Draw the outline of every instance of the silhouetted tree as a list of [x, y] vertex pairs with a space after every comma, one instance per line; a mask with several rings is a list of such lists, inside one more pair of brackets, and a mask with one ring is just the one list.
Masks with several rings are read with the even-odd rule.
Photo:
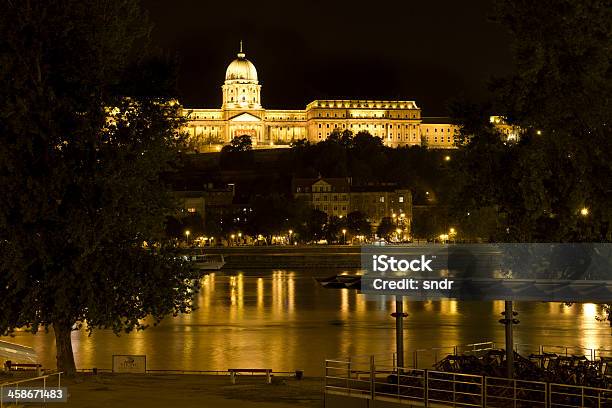
[[372, 233], [371, 229], [371, 225], [366, 216], [362, 213], [358, 211], [355, 211], [348, 214], [346, 218], [346, 226], [352, 235], [363, 235], [368, 238]]
[[164, 224], [166, 216], [175, 212], [173, 199], [159, 175], [178, 161], [185, 137], [180, 131], [184, 124], [178, 107], [174, 102], [175, 70], [171, 61], [151, 53], [145, 46], [150, 26], [136, 1], [116, 0], [69, 0], [36, 2], [4, 1], [0, 3], [0, 183], [3, 193], [0, 198], [0, 334], [6, 335], [18, 327], [33, 332], [52, 326], [55, 336], [58, 369], [68, 375], [76, 373], [70, 333], [76, 327], [111, 329], [116, 333], [145, 329], [144, 319], [151, 316], [156, 323], [167, 315], [190, 311], [192, 295], [197, 290], [196, 273], [170, 253], [164, 243]]
[[377, 228], [376, 232], [377, 236], [383, 238], [388, 239], [395, 231], [397, 227], [393, 221], [390, 217], [384, 217], [381, 221]]

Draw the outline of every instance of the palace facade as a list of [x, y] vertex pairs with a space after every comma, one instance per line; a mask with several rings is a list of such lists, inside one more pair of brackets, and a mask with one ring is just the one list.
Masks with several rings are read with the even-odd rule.
[[396, 147], [402, 146], [423, 145], [433, 148], [454, 148], [458, 127], [450, 123], [448, 118], [423, 117], [420, 109], [414, 101], [404, 100], [315, 100], [308, 104], [304, 110], [288, 110], [266, 109], [261, 104], [261, 90], [255, 66], [246, 57], [241, 45], [240, 51], [227, 68], [224, 83], [222, 87], [222, 104], [220, 109], [185, 109], [188, 121], [188, 128], [191, 144], [194, 150], [199, 152], [217, 150], [237, 136], [250, 135], [254, 148], [284, 147], [297, 140], [304, 139], [314, 143], [324, 140], [335, 130], [350, 130], [355, 134], [364, 131], [381, 138], [387, 146]]

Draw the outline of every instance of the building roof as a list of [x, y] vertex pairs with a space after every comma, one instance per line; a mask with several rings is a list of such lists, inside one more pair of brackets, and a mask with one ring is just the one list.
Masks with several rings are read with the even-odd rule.
[[294, 192], [298, 190], [299, 187], [301, 191], [306, 191], [311, 189], [312, 185], [317, 182], [322, 181], [332, 186], [334, 192], [348, 192], [350, 184], [350, 178], [322, 178], [294, 178], [292, 181], [292, 189]]
[[246, 60], [245, 54], [242, 49], [242, 41], [240, 44], [240, 51], [237, 55], [237, 58], [230, 63], [226, 70], [225, 80], [228, 81], [240, 80], [252, 82], [257, 83], [258, 78], [256, 69], [254, 65], [247, 59]]
[[377, 185], [367, 185], [351, 186], [351, 192], [366, 193], [392, 192], [400, 192], [398, 191], [407, 192], [411, 191], [407, 188], [401, 188], [396, 185], [379, 184]]
[[364, 108], [387, 109], [419, 109], [414, 101], [388, 100], [354, 100], [333, 99], [329, 100], [314, 100], [307, 105], [307, 109], [318, 107], [333, 108]]

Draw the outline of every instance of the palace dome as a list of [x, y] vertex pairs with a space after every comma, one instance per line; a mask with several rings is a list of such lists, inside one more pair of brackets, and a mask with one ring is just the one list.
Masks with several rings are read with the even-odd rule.
[[245, 55], [242, 51], [237, 54], [237, 58], [231, 62], [227, 68], [226, 73], [225, 80], [236, 80], [257, 81], [257, 72], [255, 67], [249, 60], [245, 58]]

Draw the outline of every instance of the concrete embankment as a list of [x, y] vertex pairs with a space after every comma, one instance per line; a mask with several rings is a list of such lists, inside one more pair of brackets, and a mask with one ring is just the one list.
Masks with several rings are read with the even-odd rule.
[[284, 269], [309, 268], [328, 268], [351, 269], [360, 268], [360, 246], [342, 245], [328, 246], [240, 246], [205, 248], [205, 254], [222, 254], [226, 262], [225, 269], [264, 268], [280, 268]]

